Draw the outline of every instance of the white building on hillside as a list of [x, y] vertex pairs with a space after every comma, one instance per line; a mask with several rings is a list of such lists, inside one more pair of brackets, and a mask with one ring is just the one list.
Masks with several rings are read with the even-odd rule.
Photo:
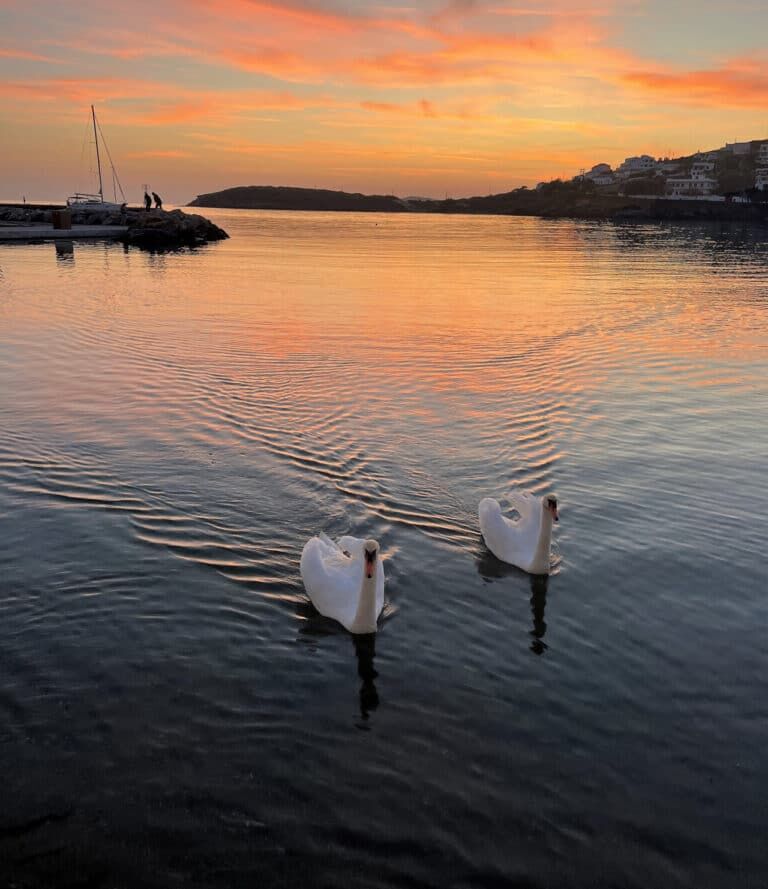
[[751, 142], [736, 142], [732, 143], [726, 143], [725, 149], [736, 155], [746, 155], [750, 153], [751, 147]]
[[697, 160], [692, 164], [691, 171], [691, 179], [698, 180], [710, 179], [712, 178], [710, 174], [714, 171], [715, 165], [714, 161], [702, 160]]
[[612, 175], [612, 173], [610, 165], [606, 163], [601, 163], [594, 165], [589, 171], [581, 171], [577, 176], [573, 177], [573, 182], [586, 180], [593, 181], [601, 176]]
[[587, 181], [599, 186], [610, 185], [614, 184], [615, 180], [614, 174], [609, 164], [605, 163], [600, 163], [593, 166], [589, 171], [580, 173], [572, 179], [573, 182]]
[[620, 178], [627, 178], [631, 175], [645, 172], [649, 172], [655, 169], [656, 163], [655, 159], [649, 155], [640, 155], [642, 156], [627, 157], [624, 161], [616, 170], [616, 175]]
[[671, 177], [666, 180], [666, 192], [667, 196], [676, 197], [686, 197], [707, 196], [713, 194], [717, 186], [717, 180], [706, 177], [695, 178], [691, 177]]
[[758, 150], [757, 158], [757, 162], [759, 166], [768, 166], [768, 142], [763, 142], [760, 146]]
[[762, 168], [757, 168], [755, 172], [755, 188], [762, 190], [768, 190], [768, 167], [764, 167]]

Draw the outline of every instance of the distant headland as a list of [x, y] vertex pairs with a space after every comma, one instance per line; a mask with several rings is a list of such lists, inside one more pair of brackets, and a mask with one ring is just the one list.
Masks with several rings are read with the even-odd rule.
[[254, 186], [232, 187], [223, 191], [200, 195], [187, 205], [191, 207], [212, 207], [238, 209], [310, 210], [337, 211], [403, 212], [408, 209], [404, 201], [392, 195], [367, 195], [329, 190], [292, 187]]
[[189, 206], [245, 209], [497, 214], [606, 219], [718, 219], [768, 222], [768, 139], [725, 144], [722, 148], [677, 158], [654, 158], [649, 155], [629, 157], [614, 170], [607, 163], [599, 163], [567, 180], [559, 179], [540, 183], [534, 188], [523, 187], [499, 194], [454, 199], [402, 198], [392, 195], [368, 195], [321, 189], [263, 186], [241, 186], [198, 196]]

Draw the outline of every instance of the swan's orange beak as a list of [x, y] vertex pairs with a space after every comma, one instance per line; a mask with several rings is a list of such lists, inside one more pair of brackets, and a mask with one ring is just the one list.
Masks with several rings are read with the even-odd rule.
[[373, 578], [375, 568], [376, 552], [369, 552], [366, 550], [364, 554], [365, 556], [365, 570], [367, 578]]

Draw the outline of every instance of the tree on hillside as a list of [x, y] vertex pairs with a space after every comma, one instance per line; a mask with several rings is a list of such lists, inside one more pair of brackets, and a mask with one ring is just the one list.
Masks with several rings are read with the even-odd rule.
[[737, 156], [726, 154], [719, 160], [716, 173], [720, 193], [722, 194], [746, 191], [754, 185], [754, 163], [751, 156]]
[[625, 195], [660, 195], [664, 193], [665, 187], [665, 181], [663, 177], [639, 177], [629, 179], [624, 185], [623, 191]]
[[754, 185], [754, 172], [737, 169], [735, 170], [724, 170], [717, 173], [718, 186], [720, 194], [739, 192], [743, 192], [750, 188]]

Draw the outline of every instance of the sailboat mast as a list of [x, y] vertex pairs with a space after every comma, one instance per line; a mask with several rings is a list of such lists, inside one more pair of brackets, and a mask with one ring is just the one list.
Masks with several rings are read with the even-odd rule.
[[101, 168], [100, 161], [98, 137], [96, 124], [95, 111], [93, 104], [91, 105], [93, 126], [96, 150], [99, 184], [99, 194], [103, 203], [103, 189]]

